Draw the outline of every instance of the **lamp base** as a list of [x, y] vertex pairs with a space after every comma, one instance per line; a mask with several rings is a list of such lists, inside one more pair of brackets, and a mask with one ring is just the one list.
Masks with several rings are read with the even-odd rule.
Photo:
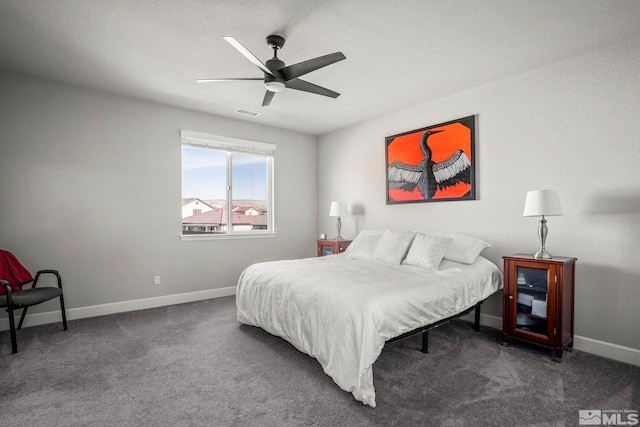
[[548, 231], [546, 224], [546, 220], [544, 215], [542, 215], [538, 229], [539, 238], [540, 244], [540, 249], [534, 256], [535, 259], [552, 259], [552, 255], [548, 253], [545, 249], [545, 243]]
[[542, 249], [541, 250], [534, 254], [534, 258], [537, 259], [551, 259], [553, 258], [551, 254], [549, 254], [546, 250]]
[[337, 236], [333, 239], [337, 241], [341, 240], [345, 240], [344, 239], [341, 235], [341, 217], [338, 216], [337, 219]]

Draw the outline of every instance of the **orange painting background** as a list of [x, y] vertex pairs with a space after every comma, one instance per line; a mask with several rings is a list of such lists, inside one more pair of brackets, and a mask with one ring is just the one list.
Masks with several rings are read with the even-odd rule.
[[[432, 160], [437, 163], [447, 159], [459, 148], [465, 152], [470, 161], [472, 161], [471, 150], [471, 130], [467, 127], [460, 123], [454, 123], [449, 125], [428, 129], [432, 131], [444, 131], [428, 137], [427, 143], [432, 152]], [[427, 130], [422, 130], [413, 133], [396, 137], [387, 147], [387, 156], [388, 164], [397, 161], [411, 165], [416, 165], [423, 160], [424, 156], [420, 148], [420, 137]], [[459, 183], [455, 185], [442, 190], [438, 189], [433, 198], [460, 198], [470, 191], [472, 185], [465, 183]], [[395, 201], [423, 200], [424, 198], [415, 187], [412, 192], [396, 189], [388, 189], [388, 197]]]

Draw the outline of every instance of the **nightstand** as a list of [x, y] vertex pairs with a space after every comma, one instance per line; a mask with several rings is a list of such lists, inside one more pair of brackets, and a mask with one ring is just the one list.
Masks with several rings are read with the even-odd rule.
[[565, 348], [572, 349], [574, 329], [574, 282], [576, 258], [562, 257], [555, 257], [551, 259], [536, 259], [530, 254], [516, 254], [512, 256], [504, 256], [504, 284], [503, 323], [502, 339], [503, 345], [507, 345], [510, 338], [526, 341], [553, 348], [555, 352], [555, 361], [560, 362]]
[[326, 240], [317, 240], [317, 257], [328, 255], [337, 254], [344, 252], [352, 241], [353, 240], [339, 240], [330, 239]]

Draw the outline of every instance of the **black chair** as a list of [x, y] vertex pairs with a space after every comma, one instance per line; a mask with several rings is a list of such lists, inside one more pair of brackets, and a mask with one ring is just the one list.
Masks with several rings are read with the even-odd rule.
[[[0, 279], [0, 283], [5, 288], [6, 294], [0, 296], [0, 307], [7, 307], [11, 335], [12, 353], [17, 353], [17, 347], [16, 330], [20, 329], [23, 323], [28, 307], [59, 297], [60, 302], [63, 326], [64, 330], [67, 330], [67, 325], [62, 286], [61, 276], [57, 270], [42, 270], [37, 272], [30, 288], [23, 289], [18, 292], [13, 292], [7, 281]], [[42, 274], [52, 274], [56, 276], [57, 280], [57, 287], [36, 287], [39, 279]], [[22, 309], [21, 318], [16, 329], [13, 310]]]

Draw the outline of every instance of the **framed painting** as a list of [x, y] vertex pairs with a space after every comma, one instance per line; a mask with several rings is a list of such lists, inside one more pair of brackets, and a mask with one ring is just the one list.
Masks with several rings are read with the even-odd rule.
[[446, 201], [475, 200], [475, 164], [475, 116], [467, 117], [395, 135], [386, 137], [386, 190], [387, 204]]

